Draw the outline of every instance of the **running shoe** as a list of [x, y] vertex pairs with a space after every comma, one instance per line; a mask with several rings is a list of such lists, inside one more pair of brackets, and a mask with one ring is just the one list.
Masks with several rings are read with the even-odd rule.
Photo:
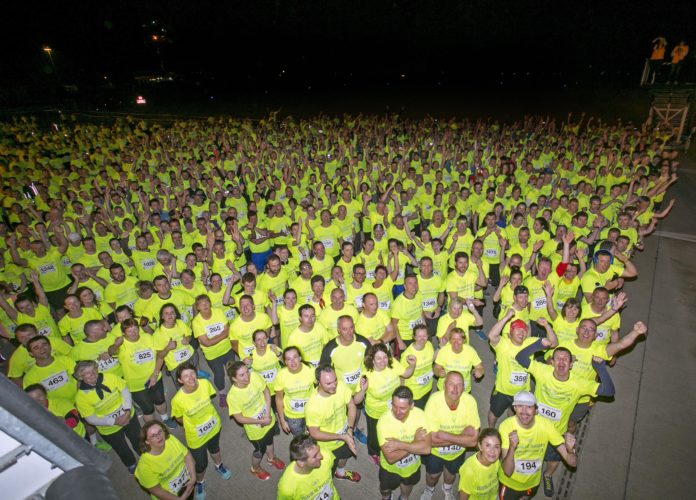
[[226, 480], [230, 479], [231, 475], [231, 472], [223, 465], [225, 464], [220, 464], [219, 466], [215, 466], [216, 471], [222, 478]]
[[359, 442], [364, 445], [368, 444], [367, 443], [367, 437], [359, 428], [355, 428], [354, 431], [353, 437]]
[[549, 498], [552, 498], [554, 494], [554, 487], [552, 477], [544, 475], [542, 480], [543, 484], [543, 491], [545, 496]]
[[196, 482], [194, 490], [194, 500], [205, 500], [206, 495], [205, 490], [205, 483]]
[[267, 480], [271, 477], [270, 474], [261, 467], [257, 468], [259, 469], [254, 470], [253, 468], [249, 470], [251, 473], [261, 480]]
[[442, 490], [444, 495], [444, 499], [447, 500], [455, 500], [455, 498], [452, 492], [452, 488], [448, 489], [450, 490], [445, 490], [444, 486], [442, 486]]
[[345, 480], [356, 483], [360, 481], [361, 477], [359, 473], [355, 472], [356, 471], [345, 470], [343, 476], [338, 475], [338, 473], [334, 473], [334, 478], [337, 479], [341, 480]]
[[170, 429], [174, 429], [178, 427], [176, 420], [170, 417], [166, 419], [163, 419], [162, 422], [163, 423]]
[[423, 493], [421, 494], [420, 499], [421, 500], [431, 500], [433, 496], [434, 490], [430, 490], [426, 487]]
[[273, 460], [267, 460], [267, 463], [277, 469], [281, 471], [285, 469], [286, 465], [283, 461], [276, 457], [275, 456]]

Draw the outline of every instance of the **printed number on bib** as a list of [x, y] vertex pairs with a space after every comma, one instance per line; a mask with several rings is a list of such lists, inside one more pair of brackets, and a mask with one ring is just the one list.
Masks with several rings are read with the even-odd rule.
[[390, 306], [390, 301], [388, 300], [386, 301], [379, 302], [379, 308], [383, 310], [389, 310]]
[[177, 495], [181, 489], [183, 489], [190, 479], [190, 476], [186, 467], [184, 466], [181, 472], [173, 479], [168, 482], [168, 487], [169, 491]]
[[436, 298], [431, 298], [427, 299], [424, 299], [422, 303], [422, 304], [424, 310], [434, 309], [436, 306]]
[[534, 309], [538, 309], [537, 310], [546, 308], [546, 305], [547, 301], [545, 297], [541, 298], [537, 298], [533, 300], [533, 303]]
[[498, 256], [498, 252], [497, 249], [485, 249], [485, 256], [494, 258]]
[[188, 348], [185, 348], [174, 351], [174, 359], [176, 363], [180, 363], [190, 358], [191, 357], [191, 353]]
[[606, 330], [600, 330], [598, 329], [596, 333], [596, 335], [595, 340], [600, 341], [602, 341], [608, 338], [608, 333], [610, 333]]
[[112, 368], [118, 364], [118, 359], [110, 357], [107, 360], [97, 359], [98, 370], [99, 372], [103, 372], [107, 371]]
[[262, 371], [264, 372], [259, 372], [259, 373], [266, 382], [269, 383], [273, 382], [276, 376], [277, 370], [275, 369], [271, 369], [273, 370]]
[[141, 261], [141, 266], [142, 264], [143, 269], [149, 269], [154, 268], [155, 264], [155, 260], [153, 259], [145, 259]]
[[462, 449], [462, 447], [458, 445], [450, 445], [446, 446], [443, 446], [438, 448], [438, 452], [442, 455], [453, 455], [460, 452]]
[[413, 329], [416, 326], [423, 324], [423, 319], [421, 318], [416, 319], [418, 320], [413, 320], [409, 322], [409, 329]]
[[431, 381], [433, 377], [433, 373], [434, 372], [430, 371], [429, 372], [415, 379], [417, 384], [422, 386], [425, 385]]
[[510, 375], [510, 379], [509, 379], [511, 384], [520, 386], [524, 385], [527, 381], [528, 374], [525, 372], [512, 372]]
[[42, 328], [37, 332], [39, 336], [49, 336], [51, 332], [51, 328], [46, 326]]
[[540, 468], [541, 462], [540, 460], [515, 460], [515, 472], [526, 475], [530, 475], [534, 474], [538, 472]]
[[224, 329], [224, 325], [221, 323], [216, 323], [214, 324], [206, 325], [205, 330], [206, 328], [206, 337], [209, 338], [213, 338], [217, 336], [222, 333]]
[[56, 390], [68, 383], [68, 376], [66, 371], [62, 371], [41, 381], [41, 384], [49, 391]]
[[361, 373], [361, 369], [359, 369], [355, 371], [350, 373], [347, 373], [343, 375], [344, 381], [346, 384], [351, 385], [357, 383], [360, 377]]
[[413, 454], [410, 454], [398, 461], [394, 464], [394, 465], [399, 468], [404, 468], [408, 467], [416, 462], [417, 458], [417, 456]]
[[137, 351], [133, 354], [135, 364], [142, 364], [154, 361], [155, 357], [153, 351], [149, 349]]
[[305, 406], [308, 400], [304, 399], [291, 399], [290, 402], [290, 409], [293, 411], [300, 412], [304, 411]]
[[560, 421], [562, 414], [561, 410], [552, 407], [541, 403], [537, 402], [537, 413], [542, 416], [548, 419], [555, 421]]
[[215, 417], [211, 417], [208, 421], [196, 427], [196, 433], [198, 437], [203, 437], [209, 433], [216, 425], [217, 421]]
[[56, 272], [56, 268], [55, 268], [54, 264], [50, 263], [51, 264], [46, 264], [39, 267], [39, 270], [40, 274], [46, 274], [54, 272]]

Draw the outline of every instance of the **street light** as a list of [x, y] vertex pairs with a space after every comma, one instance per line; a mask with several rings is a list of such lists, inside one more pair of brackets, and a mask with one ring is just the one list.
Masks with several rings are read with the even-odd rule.
[[41, 49], [48, 55], [54, 74], [56, 71], [56, 69], [54, 61], [52, 55], [52, 48], [48, 46], [45, 46]]

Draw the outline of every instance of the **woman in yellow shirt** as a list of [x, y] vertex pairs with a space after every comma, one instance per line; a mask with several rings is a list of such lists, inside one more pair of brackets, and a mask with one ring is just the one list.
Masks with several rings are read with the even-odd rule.
[[289, 346], [283, 352], [283, 361], [285, 366], [279, 371], [274, 385], [275, 393], [275, 405], [280, 426], [286, 434], [291, 433], [294, 437], [305, 433], [305, 405], [314, 388], [315, 376], [314, 370], [310, 366], [303, 362], [299, 349], [295, 346]]
[[254, 449], [252, 456], [252, 465], [250, 472], [259, 479], [267, 481], [271, 475], [261, 467], [261, 461], [264, 454], [267, 458], [267, 463], [279, 470], [285, 470], [285, 463], [274, 455], [274, 437], [278, 432], [278, 426], [271, 405], [270, 394], [262, 377], [250, 371], [244, 362], [238, 361], [228, 367], [228, 374], [232, 382], [232, 386], [227, 396], [230, 416], [234, 418], [237, 423], [244, 426], [245, 432]]
[[[378, 463], [380, 451], [376, 429], [379, 418], [390, 409], [392, 391], [400, 385], [402, 380], [411, 377], [415, 369], [416, 357], [412, 355], [406, 358], [409, 365], [405, 368], [400, 364], [394, 362], [385, 343], [379, 343], [371, 346], [365, 353], [363, 374], [360, 385], [360, 391], [364, 397], [367, 422], [367, 442], [368, 452], [373, 462]], [[355, 399], [361, 399], [358, 395]]]
[[459, 500], [494, 500], [498, 498], [498, 490], [499, 486], [498, 475], [500, 469], [501, 439], [499, 432], [493, 428], [485, 428], [480, 431], [477, 447], [478, 452], [468, 458], [460, 468], [459, 495]]
[[151, 494], [151, 498], [166, 500], [171, 500], [175, 498], [187, 498], [192, 494], [196, 484], [195, 477], [194, 461], [191, 454], [176, 437], [172, 436], [164, 425], [158, 421], [152, 421], [145, 424], [141, 431], [140, 444], [143, 451], [135, 470], [135, 476], [139, 484]]

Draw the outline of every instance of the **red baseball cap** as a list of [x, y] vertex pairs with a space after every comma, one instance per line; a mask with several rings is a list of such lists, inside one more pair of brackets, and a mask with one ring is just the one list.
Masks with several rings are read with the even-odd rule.
[[527, 324], [523, 321], [519, 319], [517, 319], [511, 323], [511, 329], [516, 329], [514, 328], [527, 330], [528, 328]]

